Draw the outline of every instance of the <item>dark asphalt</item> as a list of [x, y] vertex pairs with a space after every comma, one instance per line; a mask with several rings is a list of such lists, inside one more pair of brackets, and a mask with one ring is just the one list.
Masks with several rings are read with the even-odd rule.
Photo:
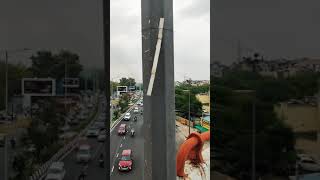
[[[98, 159], [100, 154], [103, 153], [105, 158], [105, 143], [103, 142], [98, 142], [97, 138], [96, 137], [88, 138], [88, 142], [91, 146], [92, 153], [93, 157], [93, 159], [89, 162], [87, 172], [87, 176], [84, 180], [103, 180], [107, 179], [107, 172], [106, 168], [102, 168], [99, 166]], [[78, 180], [81, 170], [83, 166], [82, 164], [76, 162], [76, 156], [77, 152], [78, 151], [74, 150], [68, 154], [63, 160], [65, 164], [66, 174], [64, 179], [69, 180]], [[99, 106], [98, 115], [95, 117], [96, 121], [99, 117], [101, 113], [101, 106]]]
[[[142, 130], [143, 124], [143, 117], [139, 112], [137, 115], [137, 120], [135, 123], [133, 120], [134, 114], [132, 110], [131, 115], [131, 121], [122, 121], [116, 125], [116, 127], [111, 131], [110, 138], [110, 168], [111, 168], [110, 172], [111, 180], [142, 180], [143, 176], [143, 163], [144, 147], [143, 128]], [[133, 167], [132, 171], [126, 172], [120, 172], [118, 169], [118, 160], [121, 156], [121, 154], [124, 149], [131, 149], [133, 154]], [[127, 124], [129, 133], [133, 126], [136, 133], [133, 138], [128, 132], [128, 134], [124, 136], [120, 136], [117, 134], [118, 128], [121, 124]], [[138, 108], [141, 110], [141, 107]]]

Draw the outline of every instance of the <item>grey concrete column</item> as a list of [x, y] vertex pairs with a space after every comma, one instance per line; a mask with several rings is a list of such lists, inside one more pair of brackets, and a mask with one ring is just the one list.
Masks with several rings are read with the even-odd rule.
[[[171, 180], [176, 179], [176, 173], [175, 132], [175, 118], [174, 83], [173, 30], [173, 5], [172, 0], [141, 0], [142, 6], [142, 43], [143, 77], [144, 107], [144, 136], [145, 140], [144, 145], [144, 180]], [[152, 94], [151, 96], [146, 96], [146, 94], [148, 87], [158, 35], [159, 28], [158, 30], [159, 21], [162, 16], [164, 19], [164, 27], [162, 43]]]

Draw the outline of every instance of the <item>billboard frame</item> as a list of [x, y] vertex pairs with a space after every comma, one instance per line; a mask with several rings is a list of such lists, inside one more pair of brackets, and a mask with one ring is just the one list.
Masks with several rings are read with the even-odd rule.
[[[55, 79], [51, 78], [22, 78], [21, 83], [22, 83], [21, 86], [22, 95], [35, 96], [55, 96], [56, 94], [56, 83]], [[51, 81], [52, 83], [51, 92], [53, 93], [25, 93], [25, 81]]]

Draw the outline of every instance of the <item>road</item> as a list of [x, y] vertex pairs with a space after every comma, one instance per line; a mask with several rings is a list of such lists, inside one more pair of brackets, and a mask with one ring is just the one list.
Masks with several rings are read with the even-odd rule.
[[2, 147], [0, 147], [0, 175], [3, 176], [5, 171], [4, 169], [5, 163], [4, 165], [5, 161], [4, 152], [4, 148]]
[[[92, 138], [88, 138], [88, 142], [91, 146], [92, 150], [93, 159], [89, 162], [87, 171], [88, 175], [85, 180], [91, 180], [106, 179], [106, 170], [103, 168], [99, 167], [98, 160], [99, 157], [101, 153], [103, 153], [105, 158], [105, 143], [97, 141], [97, 138], [93, 137]], [[76, 150], [74, 150], [68, 154], [63, 160], [65, 167], [66, 171], [66, 175], [64, 179], [71, 180], [78, 180], [78, 177], [83, 166], [83, 165], [77, 163], [76, 160]], [[101, 104], [100, 104], [98, 112], [95, 118], [96, 121], [102, 113], [101, 110], [102, 109]]]
[[[110, 166], [111, 170], [110, 172], [111, 180], [141, 180], [143, 175], [143, 157], [144, 153], [143, 132], [143, 119], [141, 113], [137, 114], [137, 121], [135, 122], [133, 121], [134, 113], [130, 111], [131, 115], [131, 121], [120, 121], [116, 126], [111, 132], [110, 137]], [[131, 149], [133, 154], [133, 167], [132, 171], [126, 172], [122, 172], [118, 171], [118, 160], [121, 156], [121, 152], [125, 149]], [[134, 137], [131, 137], [129, 133], [126, 136], [120, 136], [116, 133], [120, 124], [127, 124], [128, 130], [130, 132], [131, 128], [135, 128], [134, 129], [136, 133]], [[142, 108], [140, 106], [139, 110]]]

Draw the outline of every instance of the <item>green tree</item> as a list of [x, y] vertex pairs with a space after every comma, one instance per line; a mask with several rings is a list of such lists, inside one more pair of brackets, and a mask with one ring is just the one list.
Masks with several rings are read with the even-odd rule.
[[[188, 118], [189, 110], [189, 96], [188, 92], [182, 91], [184, 90], [179, 87], [176, 87], [175, 94], [176, 94], [175, 99], [176, 111], [177, 109], [179, 113], [182, 117], [187, 118]], [[192, 94], [192, 92], [190, 92], [190, 115], [193, 117], [198, 116], [196, 117], [200, 117], [202, 113], [202, 105], [200, 101], [196, 98], [195, 94]]]
[[127, 110], [130, 98], [128, 94], [124, 93], [126, 94], [122, 94], [119, 100], [119, 106], [121, 110], [120, 110], [122, 113], [126, 111]]
[[131, 78], [126, 78], [124, 77], [120, 79], [120, 81], [119, 85], [122, 86], [127, 86], [127, 87], [131, 86], [135, 86], [136, 84], [135, 79]]
[[119, 86], [119, 83], [112, 81], [110, 81], [110, 89], [111, 87], [110, 92], [113, 91], [113, 92], [117, 91], [117, 86]]
[[[218, 169], [223, 170], [230, 175], [236, 176], [241, 179], [246, 179], [250, 178], [251, 159], [252, 155], [251, 149], [252, 143], [252, 111], [253, 103], [255, 100], [256, 118], [256, 166], [257, 174], [265, 174], [273, 172], [282, 172], [283, 168], [294, 161], [293, 157], [295, 140], [292, 130], [285, 125], [282, 121], [277, 118], [273, 110], [273, 106], [276, 102], [313, 93], [315, 91], [304, 92], [299, 88], [302, 84], [306, 85], [312, 89], [315, 85], [313, 80], [305, 80], [309, 83], [299, 81], [301, 75], [287, 79], [283, 78], [278, 79], [267, 77], [263, 77], [256, 73], [236, 71], [229, 71], [221, 78], [211, 78], [211, 103], [215, 105], [210, 107], [214, 115], [213, 118], [215, 135], [212, 140], [216, 142], [214, 148], [214, 153], [220, 154], [220, 158], [226, 168], [215, 165]], [[256, 90], [256, 98], [252, 94], [244, 93], [240, 93], [233, 90]], [[311, 76], [304, 74], [302, 77], [306, 78]]]
[[[15, 94], [20, 94], [21, 92], [21, 79], [23, 78], [32, 77], [32, 73], [30, 69], [28, 69], [25, 65], [21, 64], [8, 64], [8, 95], [9, 99]], [[0, 63], [0, 110], [4, 108], [5, 92], [5, 63], [1, 62]]]
[[65, 64], [67, 67], [67, 76], [70, 77], [78, 77], [83, 68], [82, 67], [79, 60], [79, 56], [76, 54], [65, 50], [61, 50], [58, 54], [53, 54], [49, 51], [38, 51], [35, 55], [31, 55], [32, 65], [31, 69], [35, 77], [51, 77], [56, 79], [60, 79], [64, 78], [65, 74]]

